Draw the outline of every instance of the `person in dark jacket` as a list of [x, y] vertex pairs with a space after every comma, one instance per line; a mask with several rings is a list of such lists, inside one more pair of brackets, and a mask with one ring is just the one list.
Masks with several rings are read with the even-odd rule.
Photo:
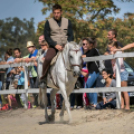
[[[96, 79], [97, 79], [99, 75], [99, 71], [97, 65], [98, 64], [100, 63], [97, 62], [88, 62], [87, 65], [88, 71], [89, 73], [87, 81], [85, 85], [85, 88], [93, 88], [95, 87]], [[95, 48], [96, 44], [96, 40], [93, 38], [86, 38], [84, 39], [85, 41], [85, 45], [87, 45], [89, 49], [85, 54], [84, 56], [83, 54], [83, 58], [86, 57], [100, 56], [99, 55], [98, 50]], [[90, 102], [91, 107], [96, 107], [97, 103], [97, 93], [88, 93], [88, 97]]]
[[41, 78], [40, 83], [40, 87], [42, 88], [47, 87], [47, 72], [50, 65], [51, 61], [56, 55], [58, 51], [62, 51], [66, 43], [74, 40], [73, 32], [72, 27], [71, 21], [67, 19], [62, 17], [62, 7], [60, 5], [56, 4], [53, 7], [53, 15], [54, 17], [47, 20], [45, 24], [44, 31], [45, 40], [48, 42], [49, 46], [49, 48], [45, 57], [45, 60], [43, 66], [43, 76]]

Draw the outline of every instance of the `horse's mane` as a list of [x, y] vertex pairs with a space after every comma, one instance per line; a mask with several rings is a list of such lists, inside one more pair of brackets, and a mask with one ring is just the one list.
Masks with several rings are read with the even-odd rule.
[[72, 41], [68, 43], [71, 44], [72, 47], [77, 48], [78, 48], [78, 44], [76, 42]]

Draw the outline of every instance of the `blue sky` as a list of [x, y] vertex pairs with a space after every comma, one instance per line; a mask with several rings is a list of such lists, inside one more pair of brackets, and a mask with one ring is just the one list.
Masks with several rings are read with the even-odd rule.
[[[26, 18], [28, 20], [33, 17], [34, 19], [35, 24], [35, 28], [37, 28], [38, 22], [39, 22], [45, 19], [46, 16], [43, 15], [41, 11], [42, 7], [43, 9], [43, 5], [42, 3], [37, 1], [38, 0], [0, 0], [0, 19], [4, 19], [10, 17], [17, 17], [21, 19]], [[133, 12], [134, 14], [134, 3], [130, 2], [124, 2], [126, 3], [121, 2], [118, 0], [114, 0], [115, 4], [120, 8], [121, 8], [120, 14], [116, 15], [116, 17], [123, 18], [123, 14], [126, 12]]]

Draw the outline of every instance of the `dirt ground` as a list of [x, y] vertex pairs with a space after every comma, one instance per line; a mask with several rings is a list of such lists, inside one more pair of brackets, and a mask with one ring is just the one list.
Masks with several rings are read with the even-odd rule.
[[[55, 123], [39, 125], [39, 122], [44, 121], [44, 110], [40, 109], [31, 109], [27, 110], [23, 109], [16, 109], [18, 110], [0, 111], [0, 134], [134, 134], [134, 110], [129, 111], [117, 110], [101, 110], [101, 111], [78, 109], [80, 110], [75, 110], [71, 111], [73, 120], [73, 124], [68, 124], [68, 116], [66, 112], [65, 113], [64, 123], [59, 122], [59, 114], [60, 110], [56, 110], [56, 116]], [[50, 110], [48, 110], [49, 112], [50, 114]]]

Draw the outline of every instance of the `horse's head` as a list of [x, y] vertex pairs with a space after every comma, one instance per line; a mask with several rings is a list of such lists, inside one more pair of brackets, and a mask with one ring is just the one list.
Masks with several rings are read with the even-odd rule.
[[78, 45], [74, 42], [69, 42], [69, 48], [68, 57], [71, 69], [72, 69], [74, 77], [78, 77], [81, 73], [82, 61], [82, 53], [80, 49], [80, 46]]

